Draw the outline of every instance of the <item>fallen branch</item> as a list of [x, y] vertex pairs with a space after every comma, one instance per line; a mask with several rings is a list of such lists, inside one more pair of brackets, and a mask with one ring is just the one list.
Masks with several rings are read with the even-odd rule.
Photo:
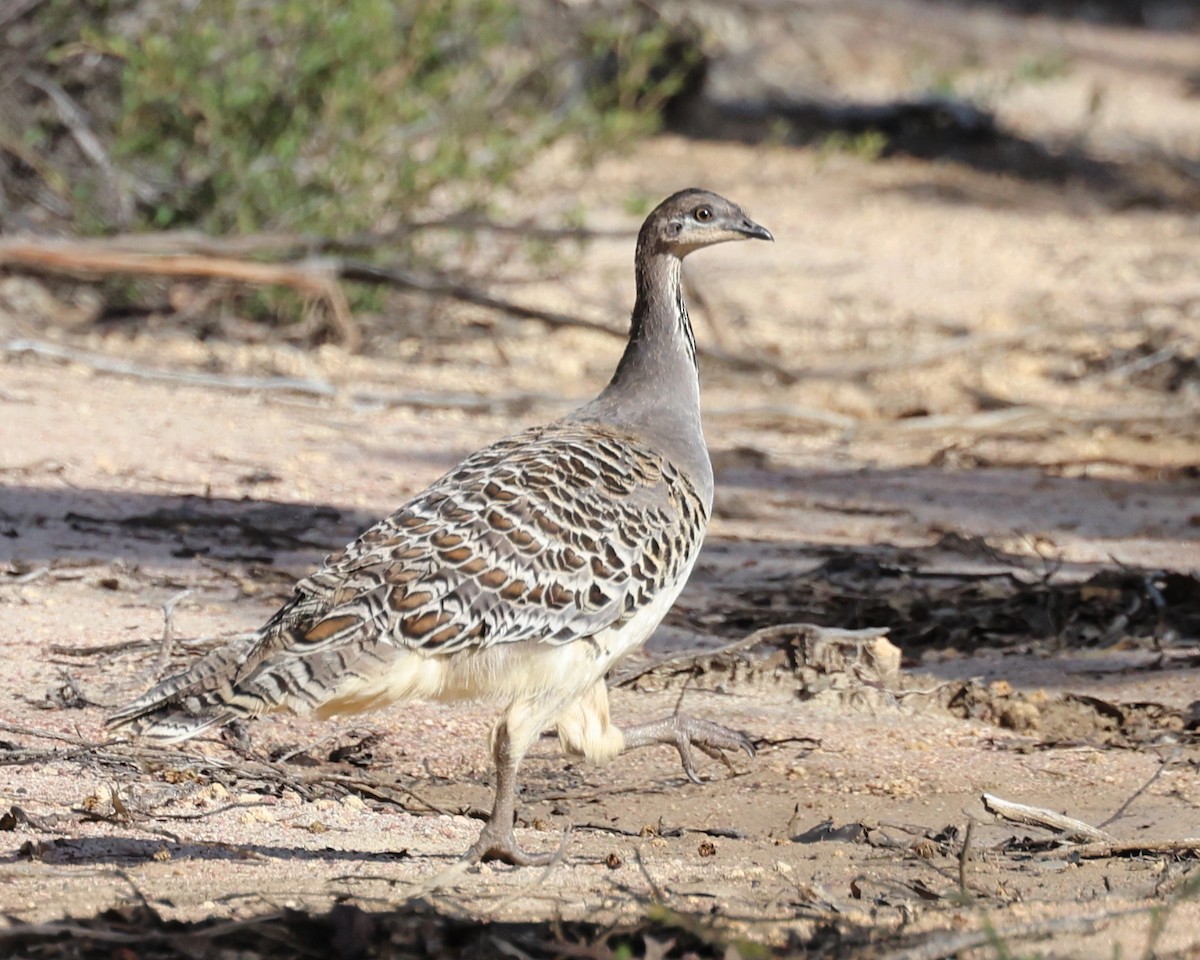
[[326, 302], [341, 342], [351, 351], [357, 347], [361, 338], [343, 291], [338, 283], [339, 265], [335, 260], [309, 257], [293, 263], [268, 263], [212, 256], [134, 253], [114, 249], [109, 241], [81, 241], [10, 239], [0, 242], [0, 267], [21, 269], [38, 273], [96, 276], [115, 274], [231, 280], [257, 286], [282, 286]]
[[282, 377], [249, 377], [155, 369], [101, 355], [78, 351], [47, 342], [27, 340], [13, 340], [5, 343], [1, 349], [8, 355], [27, 354], [81, 364], [99, 372], [144, 379], [227, 390], [268, 391], [288, 392], [322, 396], [334, 396], [337, 388], [325, 381]]
[[975, 822], [974, 818], [968, 818], [963, 840], [958, 857], [958, 873], [959, 895], [964, 902], [970, 901], [969, 885], [967, 881], [967, 863], [971, 850], [971, 843], [973, 835], [973, 829]]
[[1062, 835], [1064, 839], [1077, 843], [1099, 842], [1104, 843], [1117, 843], [1116, 839], [1109, 834], [1082, 821], [1049, 810], [1016, 803], [985, 793], [981, 797], [985, 810], [1008, 822], [1037, 827]]
[[5, 929], [0, 929], [0, 943], [13, 942], [24, 944], [69, 938], [78, 942], [95, 941], [107, 944], [142, 944], [157, 943], [167, 939], [165, 934], [153, 931], [127, 933], [115, 930], [98, 928], [82, 923], [56, 921], [40, 924], [17, 924]]
[[[48, 648], [51, 654], [76, 658], [99, 657], [161, 648], [161, 640], [137, 639], [93, 646], [52, 644]], [[191, 651], [206, 651], [211, 647], [247, 639], [253, 634], [246, 632], [238, 632], [228, 635], [199, 637], [179, 641], [180, 645], [187, 647]]]
[[1014, 330], [992, 331], [951, 338], [927, 347], [915, 349], [908, 347], [888, 351], [885, 355], [849, 363], [828, 365], [804, 369], [799, 372], [806, 380], [815, 379], [853, 382], [878, 374], [918, 368], [942, 362], [960, 355], [969, 354], [975, 362], [989, 350], [1008, 348], [1015, 343], [1027, 342], [1034, 335], [1043, 332], [1043, 327], [1035, 326]]
[[41, 728], [36, 728], [0, 720], [0, 731], [10, 733], [63, 742], [71, 745], [91, 748], [96, 746], [96, 744], [81, 737]]
[[[551, 327], [574, 327], [602, 333], [623, 340], [629, 335], [627, 329], [567, 314], [520, 305], [491, 295], [463, 284], [425, 278], [398, 269], [348, 261], [342, 264], [341, 275], [344, 279], [388, 285], [447, 298], [501, 312], [518, 318], [535, 320]], [[698, 355], [738, 370], [768, 370], [786, 384], [794, 383], [798, 378], [794, 372], [763, 358], [748, 358], [717, 348], [698, 346]]]
[[840, 430], [853, 430], [865, 424], [862, 418], [809, 406], [774, 404], [758, 404], [754, 405], [737, 405], [709, 408], [705, 412], [706, 418], [728, 417], [739, 424], [768, 422], [783, 420], [791, 427], [799, 423], [812, 423], [822, 427]]
[[347, 280], [394, 287], [437, 296], [442, 296], [461, 302], [492, 309], [522, 319], [533, 319], [552, 327], [577, 327], [624, 339], [628, 331], [599, 322], [556, 312], [525, 306], [495, 297], [463, 284], [421, 277], [399, 269], [358, 262], [347, 261], [340, 264], [340, 275]]
[[1200, 838], [1186, 838], [1177, 840], [1151, 841], [1120, 841], [1087, 843], [1056, 851], [1052, 855], [1054, 859], [1078, 858], [1083, 859], [1101, 859], [1131, 855], [1192, 854], [1200, 855]]
[[[263, 928], [287, 919], [287, 915], [283, 910], [255, 917], [214, 922], [205, 920], [198, 928], [181, 934], [162, 925], [162, 929], [147, 928], [146, 922], [138, 930], [134, 924], [125, 924], [132, 932], [116, 929], [113, 925], [102, 926], [94, 921], [55, 921], [39, 924], [16, 924], [0, 931], [0, 942], [35, 943], [47, 940], [60, 940], [65, 936], [82, 943], [95, 941], [106, 944], [175, 944], [186, 940], [190, 946], [202, 940], [213, 941], [230, 933], [246, 929]], [[162, 923], [151, 910], [151, 923]]]

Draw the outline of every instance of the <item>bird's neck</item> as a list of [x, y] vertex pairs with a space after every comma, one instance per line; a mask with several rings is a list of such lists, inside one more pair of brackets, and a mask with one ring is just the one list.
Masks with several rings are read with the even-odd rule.
[[637, 297], [632, 317], [629, 341], [612, 380], [599, 396], [570, 415], [572, 420], [597, 422], [616, 427], [644, 439], [687, 476], [708, 507], [711, 507], [713, 481], [711, 465], [701, 424], [696, 347], [683, 298], [680, 258], [667, 253], [645, 254], [640, 244], [636, 262]]
[[627, 402], [637, 401], [643, 417], [657, 412], [699, 420], [699, 391], [695, 339], [683, 296], [681, 262], [677, 256], [664, 252], [652, 252], [639, 248], [636, 260], [636, 300], [632, 315], [629, 341], [612, 380], [601, 397], [615, 394]]

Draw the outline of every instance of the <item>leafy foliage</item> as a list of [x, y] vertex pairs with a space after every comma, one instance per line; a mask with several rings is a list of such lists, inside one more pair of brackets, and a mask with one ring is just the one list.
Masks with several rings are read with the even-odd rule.
[[[511, 255], [513, 245], [493, 246], [483, 259], [470, 232], [410, 231], [408, 225], [426, 219], [487, 217], [504, 189], [553, 142], [570, 137], [576, 159], [586, 163], [655, 129], [670, 101], [695, 75], [703, 44], [685, 16], [670, 23], [651, 7], [563, 4], [555, 0], [154, 0], [45, 0], [0, 31], [0, 133], [0, 227], [102, 235], [134, 229], [188, 228], [214, 234], [277, 232], [326, 238], [363, 256], [477, 278]], [[221, 294], [224, 311], [292, 323], [302, 311], [279, 289], [233, 289]], [[416, 295], [350, 285], [347, 294], [356, 311], [405, 318]], [[130, 306], [163, 299], [160, 281], [122, 281], [118, 303]], [[528, 262], [540, 264], [557, 250], [528, 240]], [[308, 324], [304, 336], [321, 336], [321, 324]]]
[[[162, 5], [134, 36], [107, 36], [103, 43], [124, 59], [122, 116], [117, 132], [117, 153], [158, 188], [143, 216], [155, 226], [195, 225], [216, 232], [292, 229], [341, 236], [358, 231], [388, 229], [436, 200], [465, 205], [481, 202], [494, 186], [505, 183], [551, 140], [572, 132], [604, 147], [649, 128], [664, 99], [678, 83], [678, 69], [656, 67], [672, 36], [661, 26], [629, 38], [609, 27], [588, 26], [574, 36], [531, 42], [532, 28], [512, 0], [291, 0], [202, 0], [189, 6]], [[611, 73], [582, 96], [570, 83], [573, 59], [605, 47], [622, 51]]]

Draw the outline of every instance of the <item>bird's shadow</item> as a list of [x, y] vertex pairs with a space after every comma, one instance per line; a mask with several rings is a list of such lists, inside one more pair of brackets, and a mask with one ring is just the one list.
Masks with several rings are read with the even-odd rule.
[[411, 854], [407, 849], [385, 852], [367, 852], [356, 850], [342, 850], [328, 847], [320, 849], [245, 843], [181, 841], [123, 836], [103, 837], [62, 837], [25, 843], [18, 851], [0, 857], [0, 863], [10, 864], [31, 859], [47, 865], [116, 864], [129, 865], [154, 860], [170, 860], [241, 861], [274, 860], [331, 862], [344, 861], [375, 863], [397, 862], [419, 856], [423, 859], [447, 859], [444, 855]]

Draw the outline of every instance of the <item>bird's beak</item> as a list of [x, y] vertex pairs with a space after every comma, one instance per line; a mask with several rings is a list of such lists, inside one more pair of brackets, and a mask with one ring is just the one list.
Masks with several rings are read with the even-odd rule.
[[738, 233], [747, 238], [759, 239], [773, 242], [774, 238], [770, 231], [764, 227], [752, 221], [748, 218], [743, 218], [740, 224], [734, 227]]

